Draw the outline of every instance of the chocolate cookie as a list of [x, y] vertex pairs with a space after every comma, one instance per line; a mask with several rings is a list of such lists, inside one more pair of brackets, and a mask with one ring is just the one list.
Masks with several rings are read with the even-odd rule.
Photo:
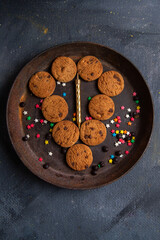
[[115, 71], [107, 71], [109, 72], [104, 72], [98, 80], [98, 87], [100, 91], [108, 96], [114, 96], [118, 95], [123, 91], [124, 87], [124, 82], [123, 78], [121, 74]]
[[29, 87], [32, 93], [36, 96], [40, 98], [44, 98], [51, 95], [54, 92], [56, 85], [54, 78], [47, 72], [43, 71], [39, 72], [38, 72], [32, 76], [29, 82]]
[[66, 157], [66, 161], [67, 163], [72, 169], [77, 170], [79, 171], [84, 170], [87, 168], [92, 164], [93, 158], [91, 149], [87, 146], [83, 144], [75, 144], [77, 145], [73, 145], [67, 152]]
[[77, 72], [77, 68], [75, 63], [71, 58], [63, 56], [59, 57], [57, 57], [54, 61], [51, 68], [51, 71], [53, 75], [58, 81], [63, 82], [67, 82], [72, 81], [75, 76]]
[[89, 121], [85, 121], [81, 126], [80, 131], [80, 137], [81, 139], [85, 144], [93, 146], [101, 144], [105, 139], [107, 133], [105, 125], [100, 121], [98, 120], [87, 120]]
[[52, 96], [45, 98], [42, 104], [42, 112], [45, 118], [46, 119], [51, 122], [58, 122], [62, 120], [67, 116], [68, 112], [68, 105], [64, 98], [63, 98], [60, 96], [56, 95], [52, 95]]
[[115, 106], [113, 100], [109, 97], [103, 94], [99, 94], [99, 95], [94, 96], [89, 103], [89, 112], [92, 117], [99, 120], [106, 120], [110, 118], [114, 113], [115, 109]]
[[101, 63], [96, 57], [92, 56], [86, 56], [81, 59], [80, 60], [77, 65], [78, 72], [81, 77], [82, 78], [87, 81], [91, 81], [95, 80], [100, 77], [103, 71], [103, 67]]
[[52, 134], [53, 138], [57, 144], [63, 147], [70, 147], [78, 141], [79, 137], [79, 130], [77, 126], [72, 122], [67, 120], [65, 120], [56, 124], [53, 129]]

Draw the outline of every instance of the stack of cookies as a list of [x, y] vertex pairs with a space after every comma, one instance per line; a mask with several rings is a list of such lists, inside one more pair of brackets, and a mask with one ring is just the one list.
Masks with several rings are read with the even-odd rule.
[[[52, 75], [44, 71], [34, 74], [29, 81], [29, 87], [34, 95], [40, 98], [44, 98], [42, 105], [42, 112], [45, 119], [56, 124], [53, 129], [52, 136], [55, 142], [62, 147], [69, 148], [66, 154], [66, 161], [69, 167], [79, 171], [84, 170], [92, 165], [93, 159], [92, 151], [88, 146], [95, 146], [101, 144], [106, 138], [107, 133], [105, 125], [100, 121], [110, 119], [114, 113], [115, 109], [114, 101], [111, 98], [121, 93], [124, 87], [124, 80], [120, 73], [113, 71], [103, 72], [103, 67], [100, 61], [95, 56], [86, 56], [79, 60], [77, 67], [73, 60], [68, 57], [62, 56], [57, 58], [56, 58], [52, 64], [51, 71]], [[69, 108], [65, 99], [58, 95], [53, 95], [56, 87], [56, 80], [64, 83], [72, 81], [78, 73], [83, 80], [90, 82], [98, 79], [98, 88], [101, 93], [92, 98], [88, 106], [89, 112], [93, 119], [83, 122], [79, 130], [76, 124], [68, 120], [63, 120], [67, 117]], [[76, 144], [79, 138], [85, 144]]]

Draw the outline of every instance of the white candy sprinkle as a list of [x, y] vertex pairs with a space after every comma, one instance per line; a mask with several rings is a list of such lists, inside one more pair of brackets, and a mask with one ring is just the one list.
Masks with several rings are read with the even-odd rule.
[[119, 142], [118, 140], [118, 144], [121, 144], [120, 140]]
[[128, 118], [130, 117], [129, 114], [126, 114], [125, 117]]
[[29, 140], [30, 136], [30, 135], [28, 134], [26, 135]]
[[123, 156], [123, 154], [120, 154], [122, 155], [118, 156], [122, 158]]
[[51, 156], [54, 154], [52, 152], [48, 152], [48, 155]]
[[131, 109], [129, 108], [126, 110], [129, 112], [131, 112]]
[[122, 136], [123, 140], [126, 136], [124, 133]]
[[44, 120], [44, 123], [47, 124], [49, 122], [46, 120]]
[[60, 85], [62, 83], [58, 81], [57, 80], [57, 85]]
[[113, 124], [114, 122], [113, 118], [111, 121], [110, 119], [110, 123]]
[[116, 141], [114, 145], [117, 147], [119, 146], [119, 143], [117, 142]]
[[109, 128], [110, 128], [110, 124], [106, 124], [106, 127]]
[[128, 130], [126, 134], [129, 135], [130, 133]]
[[66, 86], [66, 83], [62, 83], [62, 86]]
[[34, 119], [34, 122], [37, 123], [38, 121], [38, 119]]
[[27, 111], [23, 111], [23, 114], [26, 115], [29, 113]]

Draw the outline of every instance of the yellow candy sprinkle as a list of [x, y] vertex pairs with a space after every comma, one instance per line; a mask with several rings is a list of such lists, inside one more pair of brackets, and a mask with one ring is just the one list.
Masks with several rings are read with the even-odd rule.
[[120, 133], [123, 134], [125, 132], [122, 130], [120, 130]]
[[118, 134], [119, 134], [119, 130], [116, 130], [115, 133]]
[[50, 129], [49, 132], [52, 132], [53, 129]]
[[75, 116], [74, 118], [72, 118], [73, 121], [77, 121], [76, 120]]
[[136, 137], [132, 137], [133, 141], [135, 138]]
[[49, 144], [49, 141], [47, 140], [45, 140], [45, 144]]
[[112, 164], [113, 160], [111, 159], [109, 159], [109, 163]]
[[137, 110], [140, 110], [141, 107], [139, 106], [137, 106]]

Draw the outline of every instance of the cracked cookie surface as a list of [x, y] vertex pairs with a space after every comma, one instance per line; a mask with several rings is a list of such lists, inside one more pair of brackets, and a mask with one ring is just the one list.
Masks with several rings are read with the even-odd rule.
[[56, 95], [52, 95], [52, 96], [45, 98], [42, 104], [42, 112], [46, 120], [50, 121], [51, 122], [59, 122], [61, 121], [67, 116], [68, 112], [68, 105], [64, 98], [63, 98], [60, 96]]
[[78, 141], [79, 137], [79, 130], [77, 126], [72, 122], [68, 120], [65, 120], [60, 122], [55, 125], [52, 132], [52, 136], [55, 142], [59, 145], [63, 147], [70, 147]]
[[84, 170], [90, 166], [92, 164], [93, 158], [91, 149], [87, 146], [83, 144], [77, 144], [68, 149], [66, 156], [66, 161], [69, 166], [73, 169], [79, 171]]
[[99, 120], [106, 120], [110, 118], [114, 113], [115, 109], [115, 106], [113, 100], [109, 97], [103, 94], [98, 94], [91, 99], [89, 103], [89, 112], [92, 117]]
[[107, 132], [106, 129], [105, 125], [100, 121], [98, 120], [87, 120], [89, 121], [85, 121], [81, 126], [80, 131], [80, 139], [86, 144], [92, 146], [98, 145], [102, 143], [105, 140]]

